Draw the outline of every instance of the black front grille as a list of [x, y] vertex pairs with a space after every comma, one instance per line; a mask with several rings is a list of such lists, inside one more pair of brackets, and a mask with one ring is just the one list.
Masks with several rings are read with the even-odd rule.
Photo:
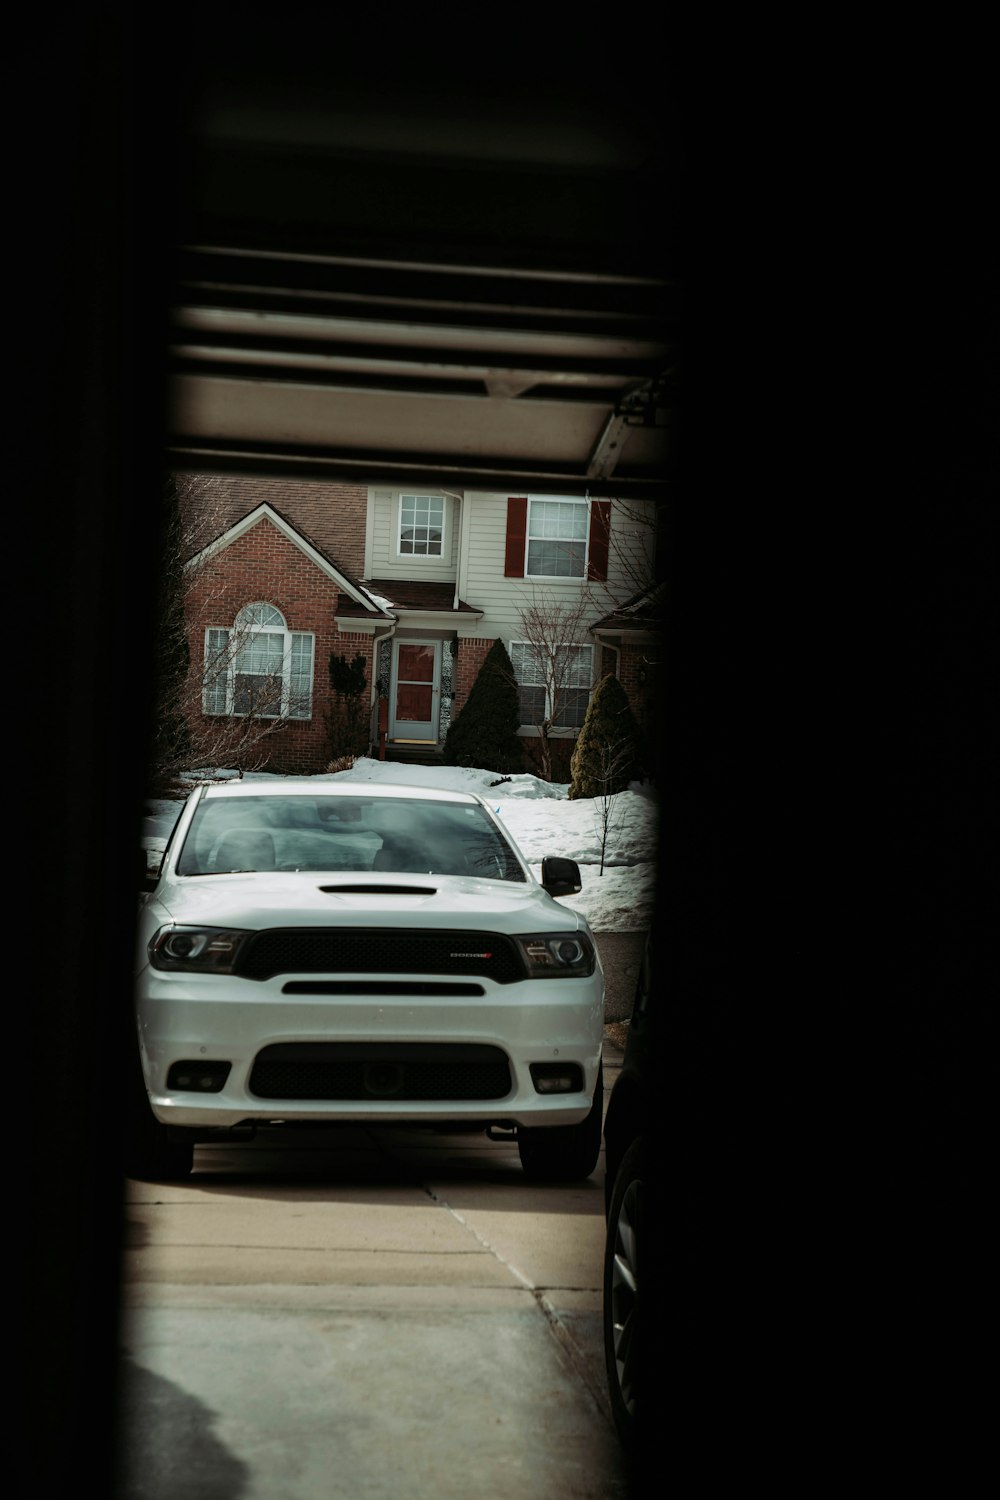
[[493, 933], [362, 928], [346, 929], [324, 928], [268, 929], [252, 936], [239, 954], [235, 972], [244, 978], [263, 980], [278, 974], [316, 973], [477, 975], [505, 985], [527, 977], [520, 953], [513, 940]]
[[512, 1088], [508, 1058], [498, 1047], [478, 1044], [371, 1043], [279, 1043], [263, 1049], [256, 1057], [249, 1081], [249, 1091], [258, 1098], [270, 1100], [384, 1100], [495, 1101], [506, 1097]]

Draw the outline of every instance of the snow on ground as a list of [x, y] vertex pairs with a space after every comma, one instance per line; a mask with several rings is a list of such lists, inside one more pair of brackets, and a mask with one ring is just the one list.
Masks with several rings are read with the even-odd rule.
[[[550, 784], [529, 773], [500, 778], [497, 773], [467, 768], [409, 766], [361, 757], [350, 770], [304, 778], [316, 782], [378, 782], [476, 792], [487, 798], [538, 878], [542, 857], [553, 855], [575, 859], [581, 867], [582, 893], [561, 902], [584, 915], [595, 931], [640, 931], [649, 926], [653, 914], [657, 860], [658, 808], [654, 790], [647, 783], [635, 783], [604, 806], [603, 799], [569, 801], [568, 785]], [[183, 803], [163, 800], [146, 803], [141, 842], [151, 852], [161, 851]], [[192, 784], [233, 774], [207, 771], [186, 777]], [[248, 773], [245, 780], [266, 781], [276, 779], [269, 773]], [[602, 840], [605, 846], [604, 873], [600, 873]]]

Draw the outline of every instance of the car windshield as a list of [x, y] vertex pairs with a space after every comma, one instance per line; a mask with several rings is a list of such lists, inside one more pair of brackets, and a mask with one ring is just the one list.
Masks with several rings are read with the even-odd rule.
[[194, 815], [178, 858], [177, 873], [188, 877], [248, 871], [350, 872], [368, 875], [381, 872], [452, 875], [522, 882], [527, 878], [511, 847], [481, 805], [396, 798], [261, 795], [202, 799]]

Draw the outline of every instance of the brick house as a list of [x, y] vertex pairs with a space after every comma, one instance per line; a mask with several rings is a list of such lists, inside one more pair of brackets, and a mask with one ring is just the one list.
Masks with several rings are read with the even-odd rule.
[[[637, 604], [633, 570], [647, 568], [652, 539], [652, 507], [569, 496], [518, 496], [331, 482], [196, 475], [186, 481], [182, 496], [188, 542], [186, 614], [192, 665], [202, 676], [201, 704], [192, 711], [211, 718], [257, 714], [282, 721], [280, 729], [266, 744], [266, 768], [279, 772], [319, 773], [339, 751], [328, 720], [334, 697], [329, 675], [330, 655], [363, 660], [369, 753], [393, 759], [435, 759], [494, 639], [502, 636], [520, 683], [525, 747], [537, 765], [539, 717], [556, 712], [557, 776], [569, 780], [569, 756], [594, 684], [609, 670], [618, 673], [641, 723], [647, 715], [646, 667], [656, 637], [648, 602]], [[562, 642], [556, 702], [538, 667], [537, 637], [525, 626], [530, 611], [569, 637]]]

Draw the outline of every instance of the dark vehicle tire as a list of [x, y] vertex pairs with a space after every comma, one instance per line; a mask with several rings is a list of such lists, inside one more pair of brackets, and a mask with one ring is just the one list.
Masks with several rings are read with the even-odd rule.
[[625, 1153], [614, 1182], [608, 1218], [603, 1279], [603, 1313], [605, 1362], [610, 1401], [617, 1431], [624, 1448], [631, 1452], [635, 1443], [636, 1380], [642, 1355], [639, 1290], [639, 1269], [643, 1224], [641, 1140], [636, 1139]]
[[134, 1124], [126, 1143], [125, 1164], [125, 1175], [136, 1180], [159, 1181], [173, 1181], [187, 1178], [193, 1169], [194, 1143], [176, 1135], [172, 1129], [159, 1123], [147, 1107], [148, 1121]]
[[139, 1063], [136, 1058], [125, 1125], [124, 1160], [125, 1175], [136, 1180], [169, 1181], [187, 1178], [193, 1169], [194, 1142], [192, 1137], [177, 1129], [161, 1124], [156, 1118], [150, 1106]]
[[519, 1128], [517, 1137], [519, 1156], [523, 1170], [529, 1178], [562, 1181], [582, 1180], [591, 1176], [599, 1160], [603, 1114], [603, 1064], [599, 1069], [591, 1111], [578, 1125], [534, 1128]]

